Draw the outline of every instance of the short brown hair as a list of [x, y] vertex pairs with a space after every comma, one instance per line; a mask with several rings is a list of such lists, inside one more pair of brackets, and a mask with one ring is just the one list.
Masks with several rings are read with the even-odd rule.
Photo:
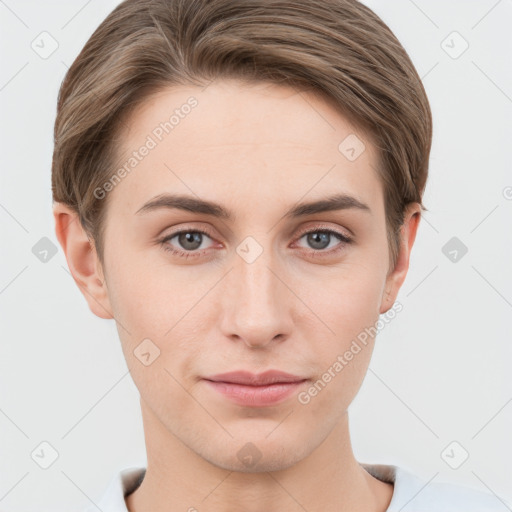
[[217, 78], [238, 78], [249, 81], [268, 81], [312, 91], [327, 99], [357, 128], [367, 135], [377, 149], [379, 157], [378, 171], [384, 187], [387, 232], [392, 269], [396, 262], [405, 207], [411, 202], [418, 202], [423, 210], [422, 198], [427, 178], [432, 136], [432, 117], [427, 97], [421, 81], [407, 53], [386, 24], [370, 8], [355, 0], [126, 0], [118, 5], [96, 29], [66, 74], [59, 92], [54, 134], [54, 149], [52, 165], [52, 191], [54, 200], [66, 204], [78, 213], [82, 226], [95, 245], [99, 259], [103, 263], [103, 237], [108, 199], [98, 199], [93, 192], [112, 176], [117, 157], [117, 135], [129, 113], [152, 94], [173, 85], [204, 85]]

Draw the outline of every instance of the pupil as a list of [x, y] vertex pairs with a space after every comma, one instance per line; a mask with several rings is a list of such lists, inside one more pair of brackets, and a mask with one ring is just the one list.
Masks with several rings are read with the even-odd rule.
[[187, 232], [179, 236], [179, 241], [181, 245], [185, 248], [189, 250], [197, 249], [201, 244], [202, 233], [197, 232]]
[[[329, 243], [330, 233], [320, 232], [316, 233], [313, 233], [308, 235], [308, 242], [312, 243], [315, 249], [322, 249], [328, 246]], [[317, 245], [319, 244], [320, 246]]]

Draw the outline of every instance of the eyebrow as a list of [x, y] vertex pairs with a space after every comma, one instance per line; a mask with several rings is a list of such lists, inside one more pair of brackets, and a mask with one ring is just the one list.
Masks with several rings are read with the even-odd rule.
[[[235, 217], [234, 213], [217, 203], [185, 195], [167, 194], [161, 194], [151, 199], [135, 212], [136, 215], [144, 214], [153, 211], [163, 209], [178, 209], [194, 213], [210, 215], [220, 219], [233, 220]], [[334, 211], [350, 209], [356, 209], [371, 213], [369, 206], [352, 196], [345, 194], [338, 194], [316, 201], [305, 203], [300, 203], [289, 210], [283, 217], [292, 218], [297, 218], [330, 211]]]

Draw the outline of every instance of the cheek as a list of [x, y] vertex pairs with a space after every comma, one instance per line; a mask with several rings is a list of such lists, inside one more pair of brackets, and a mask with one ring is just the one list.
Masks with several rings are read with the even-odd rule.
[[[168, 264], [163, 263], [161, 267], [150, 265], [142, 259], [130, 258], [119, 259], [123, 263], [113, 266], [110, 270], [108, 278], [110, 300], [123, 350], [128, 366], [135, 372], [134, 379], [144, 381], [150, 373], [160, 372], [157, 379], [151, 382], [169, 381], [170, 377], [166, 370], [175, 373], [175, 368], [189, 367], [189, 361], [197, 357], [201, 349], [202, 331], [201, 312], [208, 307], [208, 300], [201, 300], [212, 286], [212, 278], [206, 279], [194, 277], [191, 283], [190, 273], [177, 270], [173, 271]], [[141, 358], [155, 360], [146, 369]], [[151, 354], [143, 358], [142, 354]]]
[[325, 331], [333, 338], [339, 340], [343, 344], [349, 338], [358, 334], [360, 330], [375, 322], [378, 318], [382, 293], [385, 277], [378, 265], [365, 264], [362, 260], [356, 263], [348, 262], [328, 273], [325, 272], [300, 276], [301, 284], [299, 288], [304, 301], [311, 309], [315, 315], [335, 332]]
[[124, 256], [113, 251], [110, 259], [116, 263], [110, 266], [108, 280], [110, 301], [115, 318], [126, 330], [124, 334], [126, 338], [127, 330], [135, 343], [141, 337], [160, 337], [170, 329], [175, 322], [176, 306], [180, 302], [181, 286], [175, 282], [162, 282], [162, 275], [163, 269], [147, 264], [144, 259], [136, 254], [130, 254], [127, 250]]
[[338, 315], [338, 325], [340, 330], [346, 335], [355, 336], [363, 329], [376, 322], [379, 315], [379, 310], [382, 288], [381, 282], [378, 277], [365, 272], [364, 274], [358, 277], [353, 275], [340, 292], [340, 297]]
[[378, 275], [373, 274], [362, 268], [352, 267], [346, 276], [339, 275], [337, 280], [326, 285], [324, 294], [316, 293], [309, 294], [317, 309], [319, 316], [334, 333], [328, 331], [328, 337], [315, 340], [314, 346], [305, 348], [315, 363], [316, 379], [299, 399], [299, 403], [304, 404], [314, 410], [315, 417], [332, 416], [335, 408], [334, 417], [339, 418], [347, 409], [359, 390], [367, 372], [374, 346], [373, 328], [377, 325], [379, 314], [378, 309], [381, 287]]
[[319, 320], [330, 329], [322, 328], [323, 336], [311, 334], [310, 338], [317, 336], [313, 345], [305, 348], [307, 352], [314, 349], [312, 356], [317, 362], [317, 373], [322, 376], [326, 371], [325, 381], [334, 382], [328, 386], [345, 396], [349, 396], [356, 390], [363, 378], [370, 360], [374, 344], [374, 329], [378, 320], [384, 278], [378, 267], [369, 266], [358, 263], [344, 266], [342, 270], [339, 269], [328, 279], [306, 283], [307, 297], [305, 301], [317, 315], [311, 315], [311, 325], [302, 327], [312, 333], [318, 332]]

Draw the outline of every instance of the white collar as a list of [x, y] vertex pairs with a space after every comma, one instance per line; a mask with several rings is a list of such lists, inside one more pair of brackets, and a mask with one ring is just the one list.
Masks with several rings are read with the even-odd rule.
[[[503, 500], [492, 495], [460, 485], [440, 482], [431, 483], [417, 476], [407, 469], [394, 465], [359, 463], [366, 471], [376, 478], [394, 485], [394, 489], [391, 501], [385, 512], [406, 512], [410, 510], [422, 510], [450, 512], [458, 512], [462, 508], [467, 512], [490, 512], [503, 510]], [[85, 512], [97, 512], [98, 507], [102, 512], [128, 512], [125, 501], [125, 497], [132, 492], [141, 484], [145, 475], [146, 467], [129, 467], [121, 470], [113, 477], [97, 506], [87, 508]], [[411, 508], [405, 506], [410, 502]]]

